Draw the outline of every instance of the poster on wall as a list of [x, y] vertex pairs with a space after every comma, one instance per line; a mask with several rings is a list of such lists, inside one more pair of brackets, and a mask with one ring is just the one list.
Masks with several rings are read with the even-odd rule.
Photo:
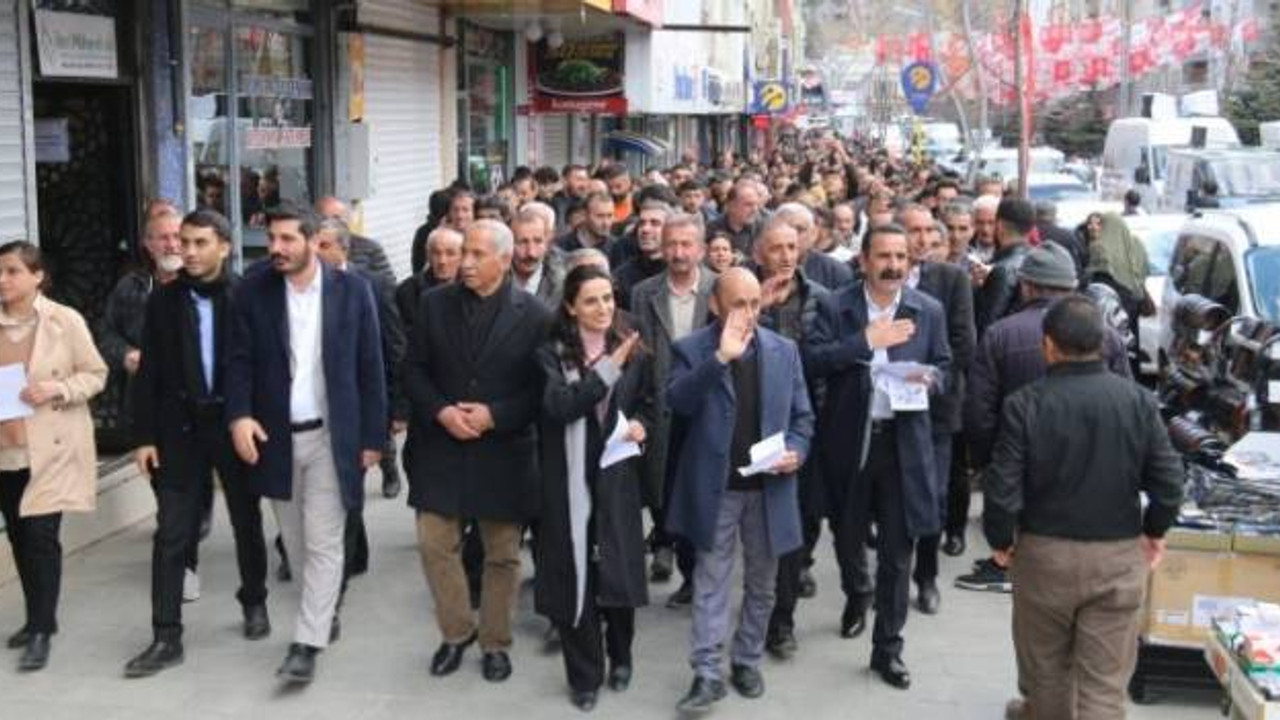
[[570, 39], [554, 49], [544, 40], [531, 46], [530, 78], [533, 91], [532, 111], [540, 113], [583, 113], [625, 115], [627, 111], [627, 100], [624, 93], [624, 41], [622, 35], [607, 35], [586, 38]]
[[353, 122], [361, 121], [365, 113], [365, 37], [361, 34], [351, 34], [348, 38], [348, 63], [349, 81], [348, 104], [348, 121]]
[[115, 20], [110, 17], [35, 9], [34, 14], [40, 73], [46, 77], [67, 77], [116, 79], [118, 74]]

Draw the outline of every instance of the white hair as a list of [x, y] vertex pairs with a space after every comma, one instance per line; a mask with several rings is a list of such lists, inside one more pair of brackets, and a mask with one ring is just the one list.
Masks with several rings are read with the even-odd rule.
[[545, 203], [538, 201], [530, 201], [523, 204], [517, 214], [514, 222], [525, 222], [527, 217], [531, 216], [535, 216], [542, 220], [546, 227], [548, 234], [553, 234], [556, 224], [556, 212], [553, 207]]
[[779, 206], [774, 213], [774, 217], [784, 220], [793, 217], [799, 217], [805, 220], [811, 225], [815, 224], [815, 220], [814, 215], [811, 209], [803, 204], [796, 202], [788, 202]]
[[426, 241], [426, 245], [429, 249], [434, 247], [441, 241], [452, 241], [459, 246], [463, 243], [463, 235], [456, 230], [446, 227], [438, 227], [429, 233]]
[[585, 265], [597, 266], [607, 273], [611, 273], [610, 263], [606, 254], [595, 248], [580, 248], [569, 253], [566, 262], [566, 273], [576, 268]]
[[513, 234], [508, 226], [498, 220], [482, 219], [473, 222], [467, 229], [467, 236], [477, 232], [486, 234], [493, 247], [494, 251], [499, 255], [512, 255], [514, 244]]
[[983, 195], [974, 200], [972, 206], [975, 213], [980, 210], [984, 210], [997, 211], [1001, 199], [994, 196], [988, 195]]

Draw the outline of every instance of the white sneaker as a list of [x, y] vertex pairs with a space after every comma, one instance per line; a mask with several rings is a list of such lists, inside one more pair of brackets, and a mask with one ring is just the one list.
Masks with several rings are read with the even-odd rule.
[[201, 597], [200, 580], [198, 573], [190, 569], [186, 569], [183, 582], [183, 602], [187, 603], [196, 601]]

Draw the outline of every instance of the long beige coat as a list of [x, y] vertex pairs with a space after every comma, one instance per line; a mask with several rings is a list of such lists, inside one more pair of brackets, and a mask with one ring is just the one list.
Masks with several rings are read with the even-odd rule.
[[60, 512], [91, 512], [96, 504], [97, 459], [93, 423], [88, 405], [88, 400], [101, 391], [107, 378], [108, 370], [81, 315], [73, 309], [40, 296], [33, 305], [39, 319], [27, 375], [28, 382], [53, 381], [61, 384], [64, 400], [47, 403], [37, 408], [34, 415], [25, 420], [31, 476], [19, 508], [22, 518]]

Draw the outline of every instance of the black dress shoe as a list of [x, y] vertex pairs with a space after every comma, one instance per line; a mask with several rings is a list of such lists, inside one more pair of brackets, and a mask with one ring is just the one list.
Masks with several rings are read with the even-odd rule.
[[314, 679], [315, 669], [315, 658], [320, 648], [299, 643], [292, 643], [284, 661], [277, 671], [277, 676], [290, 683], [297, 683], [304, 684], [309, 683]]
[[738, 694], [745, 698], [753, 699], [764, 695], [764, 683], [762, 675], [758, 668], [735, 664], [731, 664], [731, 683]]
[[686, 580], [668, 599], [665, 606], [672, 609], [691, 606], [693, 598], [693, 587], [691, 581]]
[[816, 596], [817, 589], [816, 582], [809, 568], [803, 568], [800, 573], [797, 595], [801, 598], [806, 599], [810, 599]]
[[561, 638], [558, 630], [553, 624], [545, 632], [543, 636], [543, 654], [554, 654], [559, 652], [561, 647]]
[[879, 675], [890, 686], [900, 689], [909, 689], [911, 682], [910, 674], [902, 660], [896, 657], [888, 659], [874, 659], [871, 663], [871, 669]]
[[598, 692], [594, 691], [573, 691], [571, 694], [571, 703], [578, 709], [584, 712], [591, 712], [595, 707], [597, 702]]
[[184, 651], [180, 640], [155, 640], [148, 648], [127, 663], [124, 674], [126, 678], [139, 678], [152, 676], [168, 668], [182, 664], [184, 657]]
[[793, 631], [789, 630], [770, 631], [766, 639], [765, 648], [776, 659], [783, 660], [790, 659], [799, 648]]
[[341, 635], [341, 627], [339, 615], [335, 614], [332, 619], [329, 637], [329, 644], [333, 644], [339, 640]]
[[473, 632], [471, 636], [462, 642], [455, 644], [443, 642], [433, 656], [430, 667], [430, 673], [434, 676], [443, 676], [451, 674], [459, 668], [465, 649], [477, 640], [478, 635]]
[[945, 540], [941, 548], [943, 553], [951, 557], [958, 557], [964, 554], [966, 547], [966, 542], [963, 535], [948, 535]]
[[509, 657], [506, 652], [500, 651], [484, 652], [482, 663], [482, 673], [485, 680], [492, 682], [501, 682], [509, 678], [512, 672], [512, 666]]
[[671, 577], [673, 573], [674, 553], [672, 549], [668, 547], [660, 547], [655, 550], [653, 554], [653, 558], [650, 565], [650, 582], [659, 583], [667, 582]]
[[727, 693], [725, 686], [722, 681], [700, 677], [696, 677], [689, 691], [677, 704], [677, 711], [687, 713], [701, 713], [710, 710], [715, 703], [723, 699]]
[[842, 613], [840, 634], [842, 638], [850, 639], [860, 636], [866, 629], [866, 611], [860, 602], [847, 601]]
[[19, 660], [18, 669], [25, 672], [43, 669], [47, 664], [50, 651], [50, 637], [49, 633], [32, 632], [24, 651]]
[[632, 678], [633, 672], [632, 666], [628, 665], [615, 665], [610, 672], [608, 680], [608, 685], [610, 689], [616, 692], [622, 692], [628, 689]]
[[921, 582], [918, 587], [917, 604], [918, 609], [923, 613], [929, 615], [936, 615], [940, 607], [940, 594], [935, 582]]
[[259, 640], [269, 636], [271, 629], [267, 610], [265, 605], [245, 606], [243, 611], [244, 617], [243, 633], [245, 638], [249, 640]]
[[22, 628], [10, 635], [6, 643], [8, 649], [18, 649], [25, 648], [29, 642], [31, 634], [28, 628], [24, 626]]

